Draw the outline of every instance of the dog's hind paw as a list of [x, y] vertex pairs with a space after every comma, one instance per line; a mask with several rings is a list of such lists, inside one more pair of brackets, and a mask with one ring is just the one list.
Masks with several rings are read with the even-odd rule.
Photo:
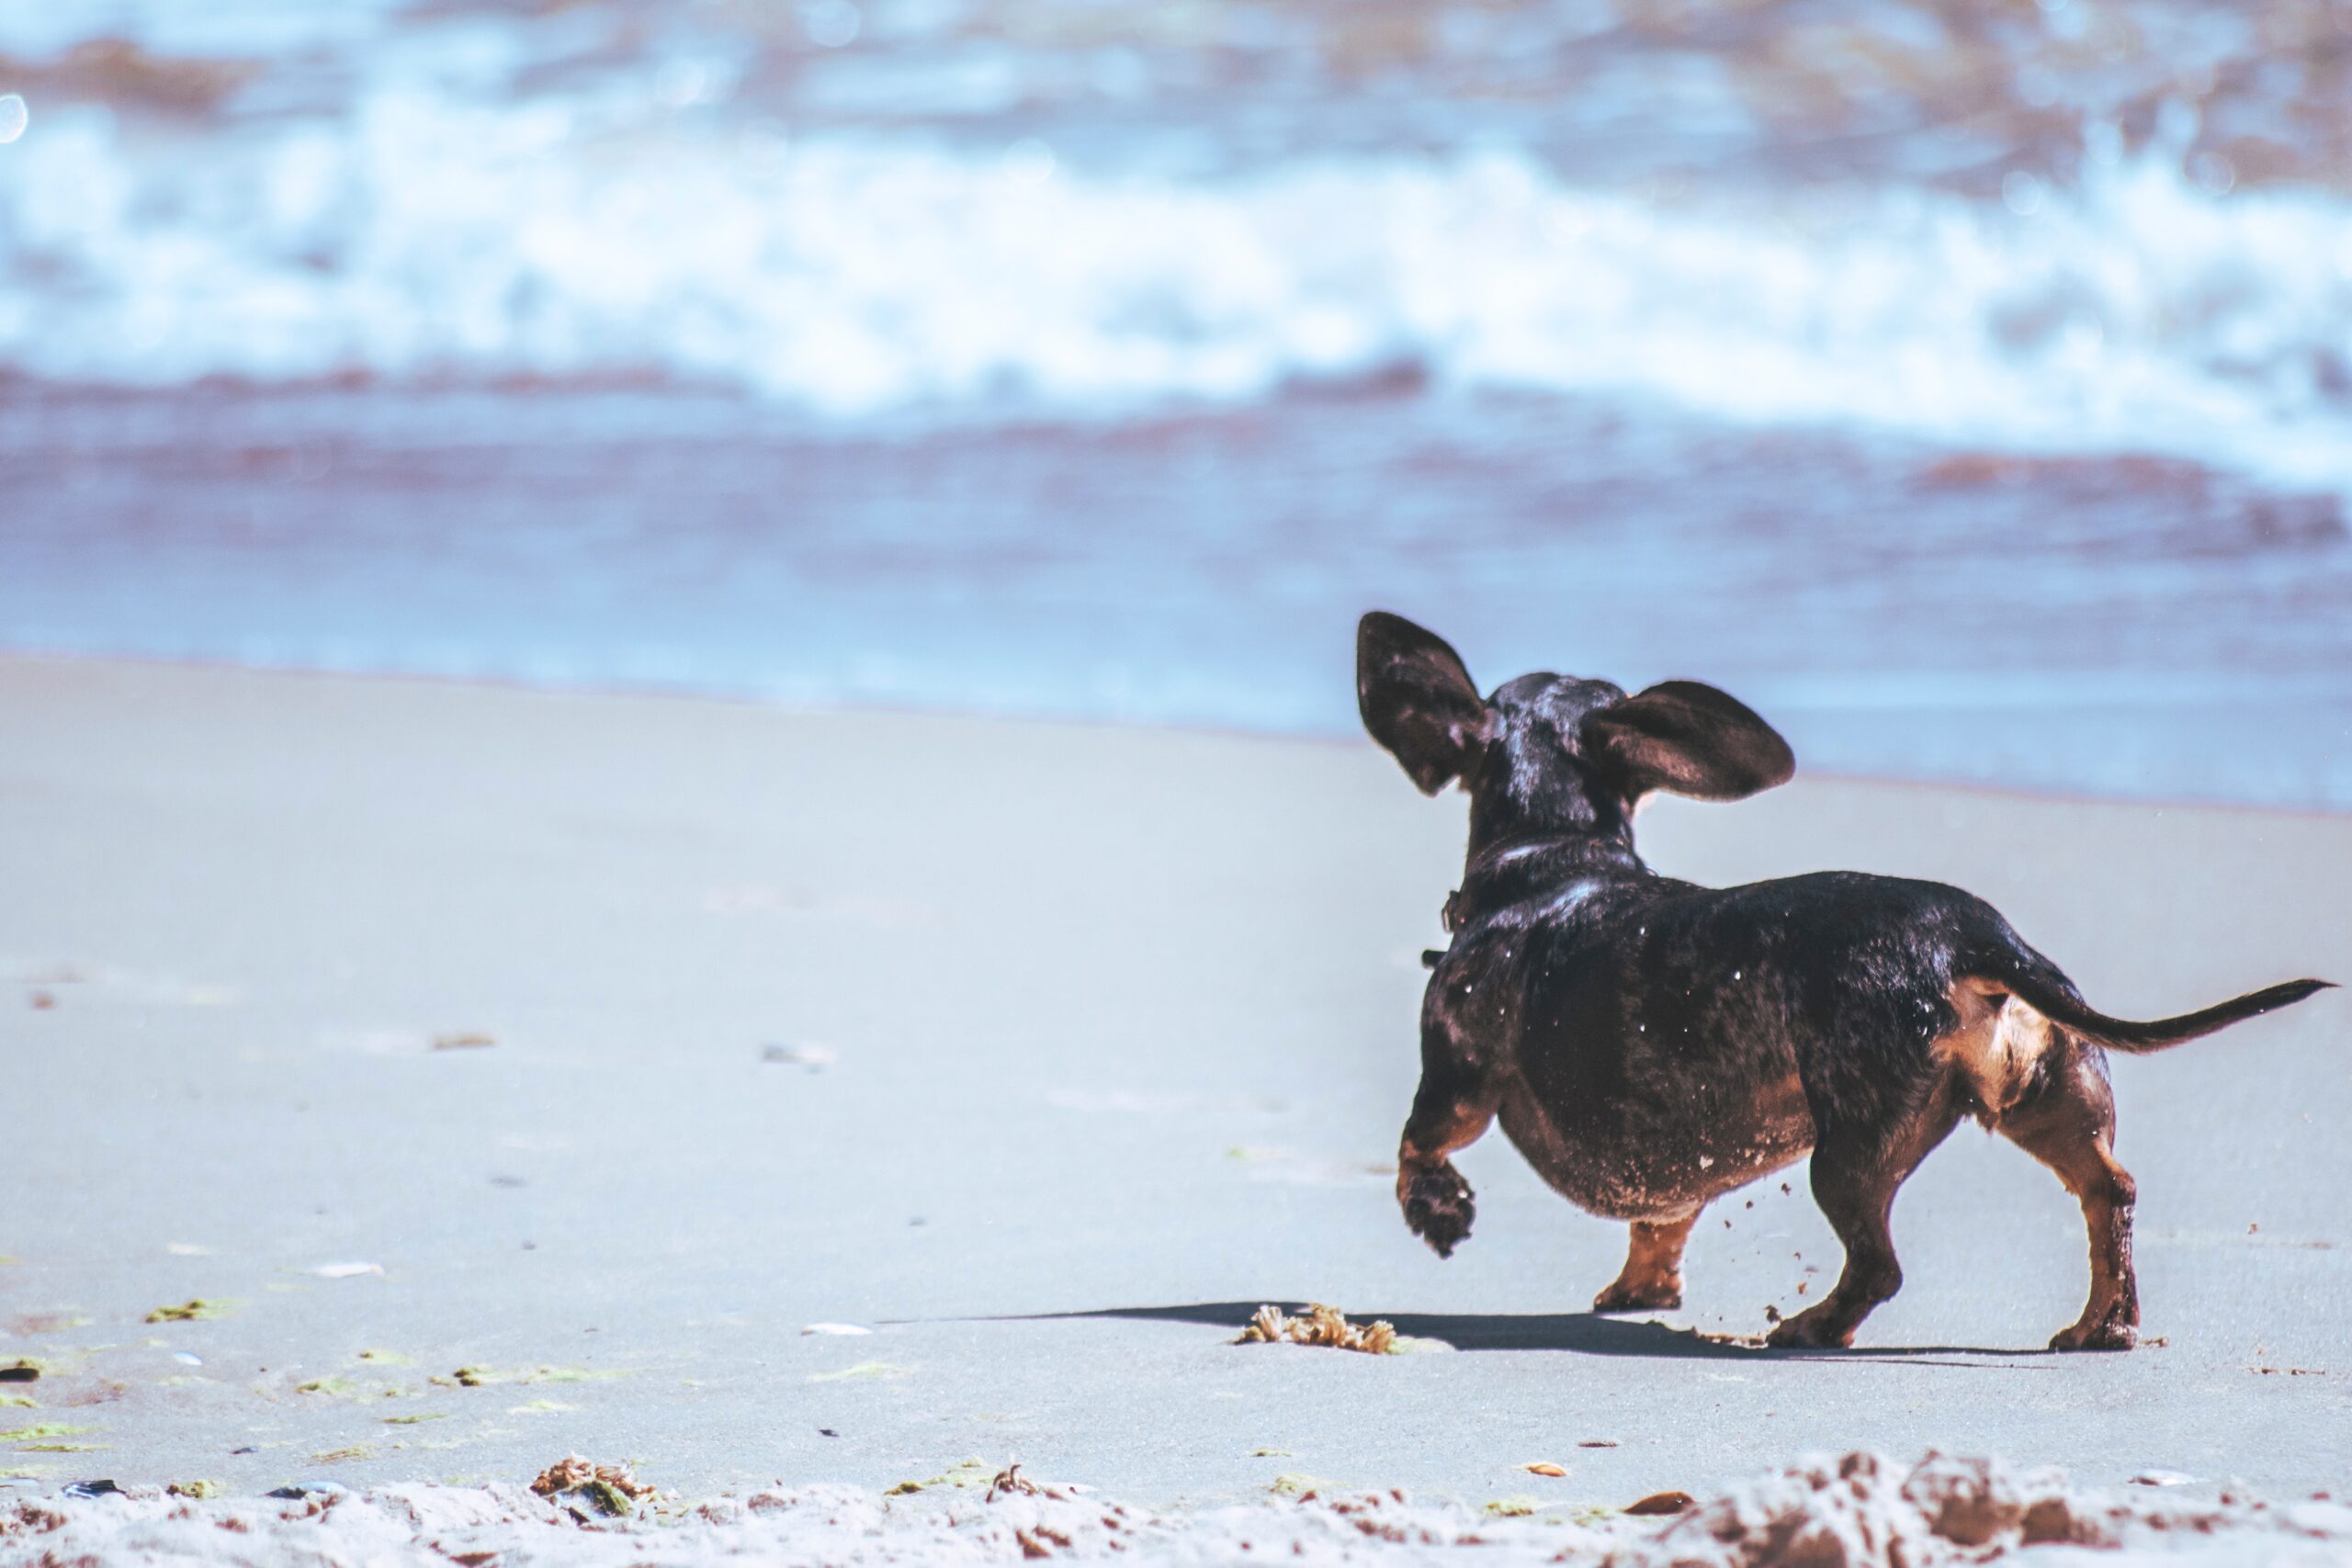
[[1423, 1239], [1442, 1258], [1450, 1258], [1453, 1249], [1469, 1235], [1475, 1217], [1474, 1191], [1464, 1179], [1447, 1162], [1409, 1168], [1400, 1177], [1399, 1197], [1408, 1228]]
[[2138, 1330], [2131, 1324], [2110, 1320], [2094, 1324], [2078, 1323], [2052, 1337], [2048, 1348], [2054, 1351], [2126, 1351], [2135, 1348], [2138, 1343]]
[[1781, 1322], [1767, 1337], [1766, 1344], [1772, 1348], [1850, 1348], [1858, 1324], [1833, 1321], [1823, 1315], [1819, 1306]]

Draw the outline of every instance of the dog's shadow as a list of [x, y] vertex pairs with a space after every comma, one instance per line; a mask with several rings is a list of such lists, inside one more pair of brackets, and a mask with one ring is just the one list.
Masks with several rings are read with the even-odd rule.
[[[1847, 1363], [1882, 1361], [1985, 1369], [2012, 1364], [2020, 1357], [2047, 1358], [2048, 1350], [1956, 1346], [1872, 1348], [1863, 1350], [1782, 1349], [1671, 1326], [1661, 1322], [1587, 1312], [1521, 1314], [1351, 1312], [1353, 1322], [1385, 1320], [1402, 1336], [1436, 1339], [1463, 1351], [1555, 1351], [1600, 1356], [1756, 1361], [1823, 1360]], [[1189, 1323], [1239, 1330], [1252, 1320], [1260, 1301], [1105, 1308], [1021, 1315], [1017, 1320], [1119, 1319]], [[1959, 1356], [1990, 1359], [1925, 1359]], [[1292, 1298], [1264, 1298], [1293, 1305]]]

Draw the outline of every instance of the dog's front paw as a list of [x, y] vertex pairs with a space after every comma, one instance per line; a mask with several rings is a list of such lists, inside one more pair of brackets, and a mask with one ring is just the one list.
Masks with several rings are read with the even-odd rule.
[[1650, 1310], [1668, 1310], [1680, 1307], [1682, 1300], [1682, 1281], [1678, 1274], [1659, 1277], [1638, 1279], [1620, 1278], [1597, 1295], [1591, 1310], [1601, 1314]]
[[1449, 1258], [1452, 1252], [1470, 1233], [1475, 1216], [1474, 1190], [1452, 1165], [1442, 1161], [1433, 1165], [1409, 1167], [1399, 1173], [1398, 1196], [1408, 1227], [1425, 1241], [1442, 1258]]
[[2138, 1345], [2137, 1328], [2131, 1324], [2114, 1318], [2094, 1323], [2079, 1322], [2053, 1337], [2049, 1343], [2049, 1348], [2054, 1351], [2129, 1351]]

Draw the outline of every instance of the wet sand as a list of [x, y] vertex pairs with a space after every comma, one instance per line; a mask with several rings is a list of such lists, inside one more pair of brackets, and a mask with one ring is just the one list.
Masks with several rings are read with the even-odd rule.
[[[2117, 1073], [2151, 1348], [2122, 1358], [2041, 1355], [2086, 1283], [2080, 1221], [2053, 1179], [2010, 1146], [1964, 1129], [1908, 1185], [1894, 1216], [1908, 1282], [1847, 1356], [1775, 1357], [1685, 1333], [1751, 1334], [1827, 1283], [1838, 1254], [1794, 1171], [1710, 1210], [1692, 1246], [1687, 1312], [1599, 1319], [1582, 1309], [1617, 1265], [1622, 1233], [1545, 1193], [1498, 1136], [1461, 1160], [1481, 1194], [1477, 1233], [1444, 1263], [1403, 1231], [1386, 1168], [1414, 1080], [1418, 959], [1459, 864], [1461, 798], [1424, 801], [1372, 746], [84, 662], [0, 660], [0, 1038], [8, 1104], [0, 1362], [40, 1361], [39, 1382], [0, 1383], [3, 1500], [101, 1475], [131, 1484], [208, 1478], [242, 1495], [296, 1481], [520, 1483], [567, 1450], [618, 1461], [686, 1496], [825, 1482], [880, 1490], [979, 1459], [1155, 1506], [1250, 1499], [1285, 1474], [1483, 1504], [1524, 1494], [1566, 1509], [1762, 1473], [1807, 1450], [1996, 1453], [2112, 1489], [2154, 1468], [2193, 1478], [2169, 1496], [2211, 1500], [2233, 1477], [2277, 1499], [2345, 1483], [2352, 1438], [2351, 1008], [2339, 993]], [[1804, 779], [1736, 807], [1665, 803], [1642, 819], [1652, 863], [1706, 882], [1838, 866], [1948, 878], [1988, 895], [2104, 1009], [2145, 1017], [2302, 973], [2352, 978], [2352, 819], [2067, 802]], [[1257, 1304], [1317, 1300], [1459, 1349], [1384, 1358], [1226, 1343]]]

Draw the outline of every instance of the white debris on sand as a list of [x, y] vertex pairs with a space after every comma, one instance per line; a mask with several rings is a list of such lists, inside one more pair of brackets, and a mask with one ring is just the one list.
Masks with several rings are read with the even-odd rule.
[[1562, 1562], [1593, 1568], [1922, 1567], [1985, 1562], [2025, 1550], [2063, 1560], [2071, 1547], [2099, 1548], [2097, 1563], [2352, 1565], [2352, 1508], [2324, 1500], [2274, 1505], [2229, 1497], [2212, 1502], [2071, 1489], [2055, 1472], [2015, 1472], [1996, 1461], [1930, 1457], [1913, 1468], [1859, 1454], [1799, 1465], [1728, 1489], [1667, 1521], [1565, 1508], [1499, 1519], [1458, 1504], [1417, 1504], [1398, 1493], [1329, 1492], [1250, 1504], [1158, 1511], [1124, 1506], [1049, 1483], [883, 1497], [849, 1485], [811, 1485], [660, 1510], [648, 1517], [589, 1523], [519, 1486], [393, 1485], [291, 1501], [174, 1498], [156, 1487], [130, 1487], [122, 1495], [25, 1500], [0, 1510], [0, 1565], [85, 1562], [149, 1568], [165, 1563], [291, 1568], [428, 1557], [517, 1568], [535, 1563], [666, 1568], [729, 1558], [857, 1568], [1039, 1560], [1193, 1564], [1275, 1557], [1304, 1563], [1403, 1563], [1466, 1547], [1482, 1564]]

